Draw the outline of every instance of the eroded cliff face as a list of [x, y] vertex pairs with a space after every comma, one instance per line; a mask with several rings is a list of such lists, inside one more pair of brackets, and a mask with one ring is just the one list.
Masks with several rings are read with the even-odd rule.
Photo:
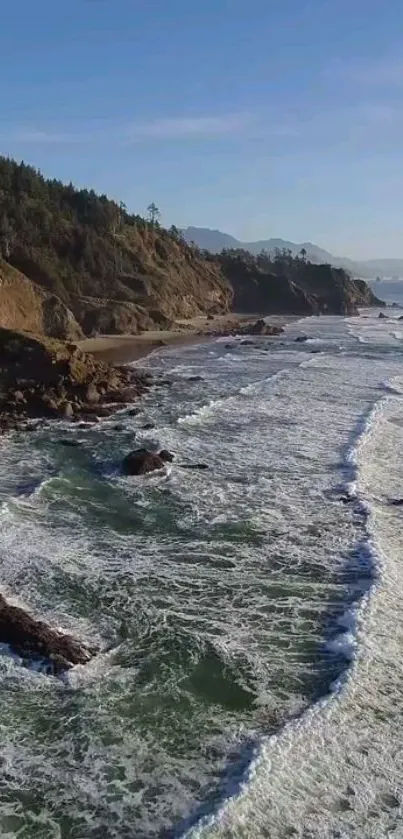
[[0, 326], [23, 330], [52, 337], [68, 340], [80, 340], [83, 336], [83, 332], [73, 314], [63, 302], [55, 295], [35, 284], [18, 271], [0, 259]]
[[359, 307], [381, 305], [382, 301], [378, 300], [364, 281], [351, 279], [345, 270], [341, 268], [336, 268], [328, 264], [320, 265], [313, 265], [309, 263], [303, 263], [299, 265], [297, 281], [301, 288], [315, 299], [320, 312], [326, 314], [338, 314], [343, 315], [355, 314]]
[[248, 265], [240, 263], [225, 269], [226, 275], [234, 290], [233, 307], [234, 311], [241, 313], [285, 314], [289, 313], [307, 315], [315, 313], [317, 309], [316, 301], [286, 276], [258, 270]]
[[223, 269], [234, 290], [233, 306], [235, 311], [268, 314], [329, 314], [348, 315], [357, 313], [359, 307], [383, 305], [375, 296], [364, 281], [352, 280], [344, 270], [335, 268], [329, 265], [318, 265], [296, 260], [292, 264], [283, 266], [277, 273], [259, 266], [256, 259], [250, 261], [228, 260], [223, 264]]

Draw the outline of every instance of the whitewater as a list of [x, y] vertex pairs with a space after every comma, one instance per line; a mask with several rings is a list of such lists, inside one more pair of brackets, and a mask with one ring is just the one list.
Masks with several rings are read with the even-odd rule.
[[[73, 668], [64, 683], [0, 651], [0, 835], [31, 839], [117, 839], [185, 837], [248, 838], [403, 837], [402, 782], [403, 645], [402, 508], [390, 502], [403, 497], [403, 347], [396, 313], [391, 320], [379, 320], [375, 311], [353, 318], [309, 318], [288, 326], [284, 335], [245, 346], [235, 339], [166, 350], [141, 363], [164, 378], [143, 401], [137, 417], [125, 411], [86, 430], [59, 423], [1, 440], [1, 590], [54, 623], [100, 645], [102, 652], [89, 666]], [[172, 450], [180, 461], [208, 463], [204, 473], [181, 471], [174, 463], [167, 473], [139, 480], [120, 476], [121, 455], [140, 443]], [[79, 445], [66, 449], [60, 441], [68, 436]], [[294, 343], [303, 332], [308, 341]]]

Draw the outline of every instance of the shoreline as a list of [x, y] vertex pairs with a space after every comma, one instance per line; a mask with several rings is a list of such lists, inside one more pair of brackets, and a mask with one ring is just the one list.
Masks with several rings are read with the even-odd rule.
[[157, 350], [178, 346], [184, 346], [210, 340], [215, 336], [199, 334], [195, 332], [186, 333], [162, 332], [160, 333], [144, 333], [140, 335], [103, 335], [96, 338], [86, 338], [78, 343], [79, 348], [86, 353], [92, 354], [96, 359], [112, 365], [136, 362]]
[[[235, 314], [218, 317], [211, 321], [204, 317], [196, 318], [191, 321], [178, 321], [178, 325], [186, 327], [181, 330], [157, 331], [144, 332], [137, 335], [130, 334], [118, 335], [102, 335], [92, 338], [85, 338], [77, 344], [82, 351], [92, 354], [96, 359], [113, 365], [135, 362], [157, 350], [178, 346], [185, 346], [200, 343], [205, 343], [223, 337], [233, 338], [233, 330], [238, 325], [244, 329], [264, 316], [257, 314], [239, 315]], [[269, 326], [283, 328], [301, 318], [297, 315], [269, 315], [264, 317]]]

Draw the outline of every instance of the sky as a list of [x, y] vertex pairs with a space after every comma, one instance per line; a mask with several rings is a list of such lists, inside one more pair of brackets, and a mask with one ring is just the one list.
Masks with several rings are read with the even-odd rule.
[[0, 153], [31, 163], [47, 176], [89, 187], [125, 202], [129, 210], [144, 215], [151, 200], [159, 205], [164, 225], [195, 225], [221, 229], [244, 241], [280, 237], [298, 242], [312, 241], [336, 254], [354, 258], [403, 257], [403, 0], [186, 0], [12, 0], [2, 12], [0, 36]]

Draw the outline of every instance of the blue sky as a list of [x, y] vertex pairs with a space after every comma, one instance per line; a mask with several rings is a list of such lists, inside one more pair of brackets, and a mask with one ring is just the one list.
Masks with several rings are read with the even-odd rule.
[[245, 240], [279, 236], [296, 241], [311, 240], [337, 254], [354, 257], [403, 256], [403, 2], [397, 0], [233, 0], [15, 0], [3, 10], [0, 37], [0, 152], [37, 165], [47, 175], [91, 187], [125, 202], [131, 210], [142, 213], [152, 200], [162, 211], [164, 224], [214, 226]]

